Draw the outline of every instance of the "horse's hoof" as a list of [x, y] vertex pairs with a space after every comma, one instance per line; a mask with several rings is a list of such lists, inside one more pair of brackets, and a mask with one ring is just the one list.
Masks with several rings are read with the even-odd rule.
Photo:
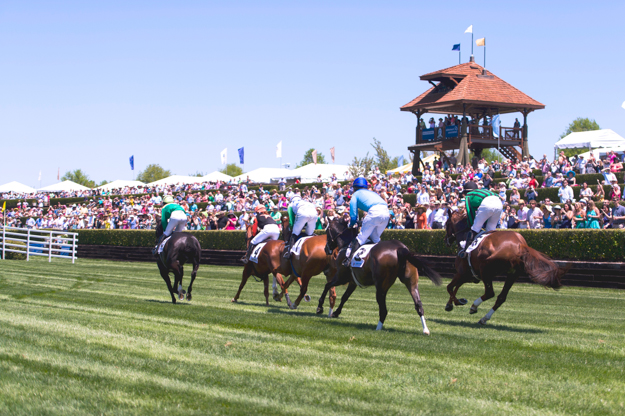
[[322, 314], [324, 310], [323, 307], [318, 307], [316, 310], [316, 314], [318, 315]]
[[192, 296], [191, 293], [187, 293], [186, 297], [187, 301], [191, 301], [192, 300]]
[[297, 309], [297, 305], [293, 304], [295, 303], [290, 303], [292, 304], [289, 304], [289, 308], [292, 310], [296, 310]]
[[445, 311], [450, 312], [453, 310], [454, 306], [452, 303], [447, 303], [445, 307]]
[[280, 298], [282, 297], [277, 294], [274, 294], [273, 296], [273, 300], [277, 302], [281, 302], [282, 299]]
[[335, 311], [333, 314], [332, 312], [331, 318], [337, 318], [339, 317], [339, 313], [338, 315]]
[[487, 319], [486, 321], [483, 317], [478, 323], [481, 325], [485, 325], [487, 321]]
[[460, 298], [462, 299], [458, 299], [457, 303], [455, 304], [459, 306], [463, 305], [466, 305], [468, 302], [468, 300], [464, 298]]
[[307, 293], [304, 297], [304, 301], [306, 302], [310, 302], [311, 300], [311, 298]]
[[472, 314], [474, 314], [478, 312], [478, 309], [475, 307], [473, 305], [470, 309], [469, 313]]
[[430, 331], [428, 330], [424, 330], [423, 333], [424, 335], [428, 335], [428, 336], [430, 335]]
[[233, 303], [237, 303], [237, 299], [234, 298], [230, 301]]
[[382, 330], [383, 326], [383, 323], [382, 322], [378, 322], [376, 329], [376, 331], [378, 331]]

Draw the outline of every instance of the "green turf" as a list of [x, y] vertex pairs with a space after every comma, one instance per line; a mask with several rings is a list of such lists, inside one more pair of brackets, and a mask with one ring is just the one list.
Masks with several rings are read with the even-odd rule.
[[[172, 306], [155, 264], [113, 262], [81, 259], [74, 265], [62, 260], [36, 259], [32, 261], [0, 261], [0, 414], [271, 414], [359, 414], [464, 414], [625, 414], [625, 291], [569, 288], [556, 292], [521, 283], [513, 287], [507, 302], [484, 328], [475, 324], [493, 304], [493, 299], [481, 305], [478, 315], [468, 315], [469, 305], [445, 313], [446, 291], [424, 279], [420, 289], [432, 336], [425, 337], [407, 290], [398, 282], [388, 294], [389, 314], [383, 331], [374, 331], [378, 319], [374, 288], [356, 290], [339, 319], [333, 320], [313, 314], [322, 287], [323, 277], [313, 278], [309, 291], [314, 301], [290, 312], [284, 302], [265, 307], [261, 284], [250, 280], [238, 304], [230, 303], [240, 281], [241, 267], [201, 266], [196, 282], [193, 301]], [[459, 293], [471, 301], [482, 294], [482, 285], [468, 284]]]

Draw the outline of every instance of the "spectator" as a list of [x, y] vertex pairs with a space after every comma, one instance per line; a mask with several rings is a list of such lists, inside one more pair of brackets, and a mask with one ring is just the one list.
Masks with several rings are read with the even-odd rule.
[[587, 204], [586, 219], [587, 217], [587, 224], [586, 228], [593, 229], [600, 229], [601, 227], [599, 221], [601, 217], [600, 213], [595, 204], [593, 200], [589, 200]]
[[560, 225], [560, 228], [568, 228], [566, 229], [572, 228], [573, 224], [574, 213], [571, 204], [567, 202], [568, 203], [564, 203], [563, 208], [562, 217], [562, 221]]
[[552, 228], [552, 222], [553, 210], [551, 206], [549, 205], [541, 205], [541, 210], [543, 214], [543, 227], [544, 229], [548, 229]]
[[586, 228], [586, 214], [584, 210], [582, 202], [576, 202], [574, 205], [572, 222], [573, 228], [580, 229]]
[[521, 200], [518, 202], [519, 208], [517, 212], [517, 220], [518, 228], [523, 229], [527, 229], [528, 227], [528, 216], [529, 210], [525, 205], [525, 201]]
[[562, 185], [558, 191], [558, 195], [561, 203], [564, 203], [568, 201], [572, 201], [574, 200], [574, 196], [572, 188], [569, 186], [568, 182], [565, 178], [562, 182]]
[[536, 200], [531, 200], [533, 201], [529, 201], [530, 207], [527, 214], [528, 220], [528, 225], [530, 229], [538, 229], [543, 228], [544, 224], [543, 223], [543, 219], [544, 215], [542, 211], [538, 206]]

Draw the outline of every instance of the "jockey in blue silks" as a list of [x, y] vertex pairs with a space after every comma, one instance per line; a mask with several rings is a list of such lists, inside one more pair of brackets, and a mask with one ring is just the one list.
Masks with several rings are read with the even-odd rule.
[[356, 238], [351, 243], [351, 254], [343, 262], [343, 266], [349, 266], [358, 248], [364, 244], [369, 239], [374, 243], [379, 243], [382, 232], [387, 228], [390, 217], [389, 209], [386, 202], [376, 193], [368, 189], [368, 184], [366, 179], [362, 177], [357, 177], [353, 183], [353, 194], [350, 203], [350, 227], [354, 225], [358, 219], [358, 209], [366, 212], [360, 231]]

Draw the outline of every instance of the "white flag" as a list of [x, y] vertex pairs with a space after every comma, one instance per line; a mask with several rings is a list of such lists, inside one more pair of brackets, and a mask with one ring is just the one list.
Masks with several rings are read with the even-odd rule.
[[40, 170], [38, 178], [39, 181], [41, 181], [41, 174], [42, 174], [41, 170]]
[[281, 158], [282, 156], [282, 141], [281, 141], [277, 144], [276, 151], [276, 156], [277, 158]]
[[220, 157], [221, 155], [221, 163], [222, 165], [226, 165], [227, 163], [227, 148], [226, 148], [221, 152]]
[[473, 28], [471, 24], [465, 31], [464, 33], [473, 33]]
[[317, 152], [318, 151], [314, 150], [312, 152], [312, 158], [315, 165], [317, 164]]

